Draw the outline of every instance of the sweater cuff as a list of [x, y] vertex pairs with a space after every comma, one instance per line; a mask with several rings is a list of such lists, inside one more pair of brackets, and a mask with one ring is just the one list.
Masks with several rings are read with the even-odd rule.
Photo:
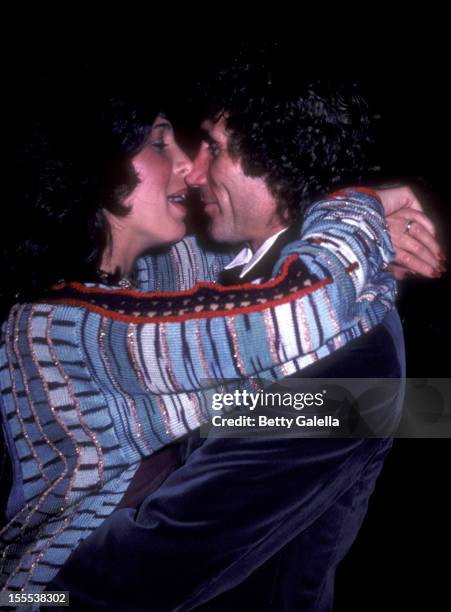
[[362, 187], [360, 186], [356, 187], [351, 187], [343, 188], [339, 190], [334, 192], [327, 196], [327, 199], [331, 199], [337, 197], [343, 197], [347, 195], [351, 192], [356, 192], [364, 194], [369, 196], [377, 200], [382, 204], [382, 201], [377, 191], [373, 189], [366, 187]]

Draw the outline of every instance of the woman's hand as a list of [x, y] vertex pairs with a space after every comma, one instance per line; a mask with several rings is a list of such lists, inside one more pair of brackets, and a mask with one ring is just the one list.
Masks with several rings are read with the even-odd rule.
[[395, 262], [390, 268], [395, 277], [400, 281], [408, 275], [417, 274], [433, 278], [439, 278], [445, 270], [444, 262], [445, 258], [437, 241], [435, 226], [425, 213], [421, 204], [411, 188], [405, 186], [376, 190], [382, 201], [396, 254]]

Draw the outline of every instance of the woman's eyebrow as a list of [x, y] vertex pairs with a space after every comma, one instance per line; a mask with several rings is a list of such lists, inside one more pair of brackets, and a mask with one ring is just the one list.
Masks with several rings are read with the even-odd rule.
[[166, 122], [159, 122], [159, 123], [152, 126], [152, 130], [159, 129], [167, 129], [172, 130], [172, 126], [170, 123]]

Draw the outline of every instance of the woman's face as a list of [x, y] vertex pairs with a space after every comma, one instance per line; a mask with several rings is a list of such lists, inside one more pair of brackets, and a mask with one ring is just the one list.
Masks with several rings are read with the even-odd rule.
[[130, 207], [131, 211], [123, 220], [130, 238], [147, 248], [177, 241], [184, 237], [186, 230], [185, 225], [187, 189], [184, 179], [191, 169], [192, 163], [176, 143], [172, 126], [164, 116], [159, 115], [153, 124], [149, 138], [143, 149], [133, 158], [132, 163], [140, 182], [124, 203]]

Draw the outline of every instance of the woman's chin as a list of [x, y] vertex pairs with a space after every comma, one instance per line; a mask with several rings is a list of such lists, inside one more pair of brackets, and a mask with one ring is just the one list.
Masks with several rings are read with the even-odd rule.
[[174, 234], [174, 242], [178, 241], [182, 239], [186, 236], [187, 232], [185, 217], [182, 219], [178, 220], [176, 224], [176, 228]]
[[152, 228], [149, 228], [149, 230], [144, 241], [144, 245], [143, 252], [150, 250], [162, 248], [169, 246], [183, 239], [187, 234], [186, 223], [182, 220], [173, 221], [173, 219], [172, 222], [167, 224], [161, 224], [157, 233], [155, 230], [155, 224], [152, 224]]
[[187, 234], [186, 225], [183, 221], [176, 225], [178, 226], [172, 231], [167, 233], [167, 237], [161, 239], [161, 244], [159, 246], [170, 245], [177, 242], [181, 241]]

